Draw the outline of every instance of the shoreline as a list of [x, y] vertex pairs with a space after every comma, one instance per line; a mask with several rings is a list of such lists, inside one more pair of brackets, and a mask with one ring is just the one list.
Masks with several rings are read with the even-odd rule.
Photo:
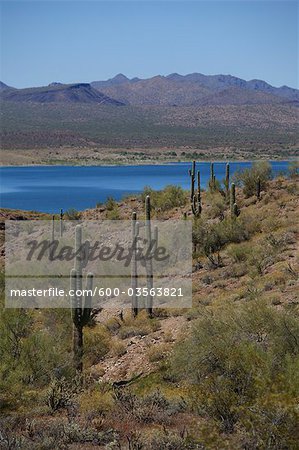
[[[0, 168], [17, 168], [24, 167], [22, 168], [43, 167], [82, 167], [80, 168], [89, 167], [103, 167], [101, 168], [110, 167], [122, 167], [145, 166], [164, 166], [180, 164], [189, 164], [194, 160], [192, 159], [184, 161], [173, 161], [141, 162], [118, 164], [65, 164], [22, 164], [2, 165], [0, 160]], [[204, 160], [196, 159], [196, 163], [200, 164], [205, 163], [232, 163], [236, 162], [238, 163], [242, 162], [246, 163], [253, 162], [265, 161], [272, 162], [290, 162], [295, 161], [299, 158], [293, 157], [289, 158], [275, 159], [258, 158], [246, 159], [216, 159]]]

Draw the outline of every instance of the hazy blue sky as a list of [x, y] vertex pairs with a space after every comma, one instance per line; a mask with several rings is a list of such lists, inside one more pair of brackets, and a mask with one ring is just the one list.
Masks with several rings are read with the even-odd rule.
[[143, 78], [159, 74], [200, 72], [206, 74], [231, 74], [247, 79], [257, 78], [265, 80], [276, 86], [285, 84], [297, 88], [298, 63], [297, 46], [298, 6], [296, 1], [134, 1], [12, 1], [1, 1], [1, 66], [0, 79], [11, 86], [20, 87], [46, 85], [54, 80], [69, 83], [81, 81], [85, 82], [109, 78], [120, 72], [130, 77], [137, 76]]

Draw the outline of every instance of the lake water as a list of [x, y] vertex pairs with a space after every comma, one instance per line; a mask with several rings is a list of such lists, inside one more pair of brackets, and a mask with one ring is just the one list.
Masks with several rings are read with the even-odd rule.
[[[96, 203], [105, 201], [109, 195], [118, 200], [128, 194], [140, 193], [146, 185], [158, 190], [170, 184], [179, 185], [188, 190], [190, 186], [188, 171], [192, 164], [188, 163], [176, 163], [165, 165], [111, 166], [46, 166], [24, 167], [0, 167], [1, 199], [0, 207], [6, 208], [41, 211], [41, 212], [58, 213], [61, 207], [65, 210], [72, 208], [79, 210], [95, 207]], [[206, 187], [210, 172], [210, 162], [197, 163], [200, 169], [202, 187]], [[288, 161], [275, 161], [271, 162], [274, 174], [276, 175], [287, 170]], [[214, 163], [216, 178], [222, 181], [225, 175], [225, 163]], [[231, 175], [238, 169], [250, 167], [251, 162], [231, 162], [230, 167]]]

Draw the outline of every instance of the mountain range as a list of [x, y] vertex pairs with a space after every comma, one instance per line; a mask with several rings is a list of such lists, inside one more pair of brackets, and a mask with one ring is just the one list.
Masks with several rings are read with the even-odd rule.
[[[299, 107], [299, 91], [286, 86], [277, 88], [261, 80], [246, 81], [229, 75], [208, 76], [196, 73], [187, 75], [172, 74], [144, 79], [134, 78], [130, 79], [120, 73], [110, 80], [87, 83], [63, 84], [56, 80], [47, 86], [17, 89], [0, 82], [1, 117], [0, 130], [0, 149], [17, 150], [20, 154], [27, 149], [37, 151], [44, 149], [74, 148], [92, 152], [92, 162], [97, 161], [97, 157], [103, 153], [97, 149], [116, 149], [125, 153], [134, 149], [156, 149], [158, 159], [169, 149], [183, 149], [185, 153], [197, 151], [201, 158], [217, 151], [220, 156], [224, 154], [234, 160], [235, 156], [250, 158], [252, 154], [267, 157], [277, 156], [282, 157], [293, 156], [298, 152]], [[145, 155], [141, 152], [141, 161]]]
[[157, 76], [147, 79], [142, 79], [136, 78], [130, 79], [122, 74], [118, 74], [113, 78], [106, 81], [95, 81], [90, 84], [105, 94], [126, 104], [135, 105], [191, 106], [221, 105], [232, 104], [252, 104], [299, 103], [299, 90], [284, 86], [278, 88], [274, 87], [262, 80], [254, 80], [248, 81], [229, 75], [214, 75], [210, 76], [197, 73], [182, 75], [175, 73], [166, 76]]
[[165, 76], [158, 75], [147, 79], [134, 78], [128, 79], [123, 73], [105, 81], [94, 81], [90, 83], [63, 84], [58, 82], [53, 82], [49, 86], [20, 89], [11, 88], [0, 81], [0, 95], [2, 100], [17, 102], [58, 103], [95, 103], [118, 106], [126, 105], [137, 106], [151, 105], [156, 106], [207, 106], [271, 104], [284, 104], [299, 105], [299, 90], [285, 86], [279, 87], [274, 87], [262, 80], [252, 80], [248, 81], [229, 75], [205, 75], [198, 73], [183, 75], [175, 73]]

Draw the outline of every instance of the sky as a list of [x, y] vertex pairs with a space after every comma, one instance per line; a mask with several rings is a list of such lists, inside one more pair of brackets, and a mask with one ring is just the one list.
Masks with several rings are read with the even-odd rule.
[[108, 79], [121, 72], [130, 77], [147, 78], [158, 74], [165, 75], [175, 72], [183, 74], [198, 72], [205, 74], [230, 74], [247, 80], [256, 78], [264, 80], [275, 86], [287, 85], [298, 88], [298, 3], [294, 1], [265, 0], [235, 1], [168, 0], [162, 1], [95, 1], [53, 1], [38, 0], [34, 1], [1, 0], [0, 80], [17, 88], [46, 85], [54, 81], [66, 83], [85, 82]]

